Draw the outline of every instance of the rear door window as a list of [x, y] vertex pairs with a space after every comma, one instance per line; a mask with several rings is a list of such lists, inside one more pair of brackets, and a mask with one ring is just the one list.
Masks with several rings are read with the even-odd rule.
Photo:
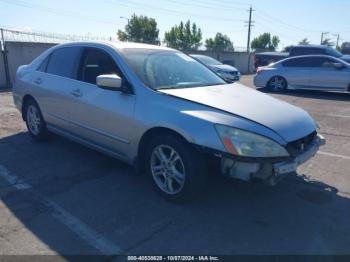
[[78, 47], [66, 47], [55, 50], [50, 56], [46, 69], [47, 73], [69, 78], [76, 79], [78, 66], [79, 65], [80, 57], [82, 52], [82, 48]]
[[306, 57], [301, 57], [303, 58], [298, 58], [290, 59], [286, 61], [285, 61], [281, 64], [285, 67], [312, 67], [312, 61], [311, 59]]

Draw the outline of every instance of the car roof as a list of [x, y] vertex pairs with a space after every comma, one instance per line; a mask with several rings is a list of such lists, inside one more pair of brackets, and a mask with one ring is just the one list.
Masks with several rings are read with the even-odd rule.
[[325, 49], [329, 47], [326, 45], [317, 45], [313, 44], [315, 45], [309, 44], [311, 45], [299, 45], [292, 47], [295, 48], [320, 48]]
[[189, 56], [194, 57], [206, 57], [213, 58], [211, 57], [206, 55], [198, 54], [189, 54]]
[[336, 60], [340, 62], [344, 63], [344, 61], [338, 58], [332, 56], [326, 55], [301, 55], [303, 56], [299, 56], [289, 57], [285, 59], [281, 60], [275, 63], [278, 64], [283, 63], [283, 62], [296, 59], [301, 58], [308, 58], [317, 57], [330, 58], [334, 60]]
[[256, 53], [256, 55], [266, 55], [281, 56], [286, 56], [290, 53], [286, 52], [258, 52], [260, 53]]
[[67, 46], [65, 47], [72, 46], [86, 46], [97, 45], [108, 46], [119, 50], [124, 49], [145, 49], [162, 50], [177, 51], [177, 50], [162, 46], [141, 43], [127, 42], [123, 42], [103, 41], [81, 41], [77, 42], [70, 42], [58, 45], [58, 47], [62, 47]]

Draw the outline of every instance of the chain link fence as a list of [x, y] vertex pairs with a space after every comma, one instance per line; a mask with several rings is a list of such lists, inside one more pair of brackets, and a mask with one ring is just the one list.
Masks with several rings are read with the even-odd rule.
[[90, 34], [82, 35], [76, 35], [62, 34], [43, 32], [34, 32], [21, 30], [17, 30], [1, 28], [1, 30], [3, 33], [2, 41], [23, 42], [46, 43], [56, 43], [56, 44], [60, 43], [76, 41], [112, 41], [116, 42], [119, 40], [115, 37], [110, 37], [96, 36]]

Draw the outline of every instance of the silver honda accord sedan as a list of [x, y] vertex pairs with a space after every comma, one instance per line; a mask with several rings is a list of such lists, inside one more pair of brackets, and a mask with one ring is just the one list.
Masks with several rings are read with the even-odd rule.
[[218, 167], [212, 169], [223, 175], [242, 180], [260, 179], [272, 185], [289, 173], [295, 173], [297, 167], [315, 155], [321, 145], [325, 143], [324, 138], [317, 133], [317, 125], [306, 111], [239, 84], [228, 84], [209, 69], [192, 58], [178, 51], [164, 47], [130, 43], [116, 43], [84, 42], [58, 45], [49, 49], [28, 65], [22, 66], [18, 69], [13, 90], [14, 102], [20, 111], [32, 137], [37, 140], [46, 139], [48, 131], [58, 134], [112, 156], [134, 166], [138, 171], [147, 173], [156, 189], [167, 199], [175, 201], [188, 199], [200, 192], [206, 184], [209, 166]]
[[309, 55], [305, 56], [299, 56], [285, 59], [265, 67], [261, 67], [257, 69], [257, 73], [254, 79], [254, 82], [257, 87], [263, 87], [271, 91], [282, 91], [288, 89], [320, 90], [323, 91], [335, 91], [350, 92], [350, 64], [340, 59], [334, 57], [323, 55]]

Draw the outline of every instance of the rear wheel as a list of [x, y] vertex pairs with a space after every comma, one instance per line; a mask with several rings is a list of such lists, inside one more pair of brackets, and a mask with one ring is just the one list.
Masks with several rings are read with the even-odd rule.
[[280, 91], [284, 91], [287, 87], [287, 82], [284, 77], [278, 76], [273, 76], [269, 81], [267, 85], [267, 89], [270, 91], [276, 92]]
[[147, 172], [151, 179], [154, 186], [159, 193], [168, 200], [175, 201], [184, 201], [193, 198], [198, 195], [206, 184], [208, 174], [204, 159], [201, 154], [194, 149], [187, 142], [180, 138], [173, 135], [162, 135], [153, 138], [148, 145], [146, 152], [146, 166]]
[[25, 107], [24, 113], [26, 125], [29, 132], [32, 137], [37, 140], [42, 140], [46, 138], [47, 136], [47, 131], [46, 124], [43, 118], [39, 107], [36, 102], [32, 99], [31, 99], [26, 102]]

